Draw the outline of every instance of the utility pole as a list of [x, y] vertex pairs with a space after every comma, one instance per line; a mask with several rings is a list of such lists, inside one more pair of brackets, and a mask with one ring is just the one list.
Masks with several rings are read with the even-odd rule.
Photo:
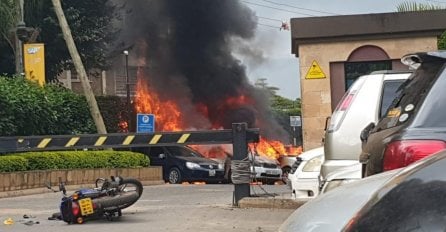
[[125, 63], [126, 81], [126, 108], [128, 132], [131, 132], [131, 119], [133, 115], [132, 114], [131, 106], [130, 93], [130, 82], [129, 75], [128, 58], [129, 54], [128, 50], [126, 50], [123, 52], [125, 56]]
[[55, 12], [59, 21], [60, 26], [70, 54], [82, 85], [87, 102], [89, 106], [91, 115], [95, 123], [97, 130], [98, 134], [105, 134], [107, 133], [105, 125], [101, 114], [98, 107], [95, 97], [88, 80], [86, 72], [79, 54], [75, 44], [72, 36], [71, 31], [67, 22], [61, 5], [60, 0], [52, 0]]
[[[15, 56], [16, 74], [21, 75], [24, 73], [23, 68], [23, 43], [19, 38], [16, 31], [15, 36]], [[24, 12], [23, 14], [24, 8], [24, 1], [22, 0], [15, 0], [16, 18], [17, 16], [16, 23], [16, 29], [20, 28], [25, 27], [24, 18]]]

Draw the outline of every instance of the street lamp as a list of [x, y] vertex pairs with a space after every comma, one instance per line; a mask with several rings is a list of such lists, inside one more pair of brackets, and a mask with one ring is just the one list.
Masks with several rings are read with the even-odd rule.
[[124, 50], [123, 53], [125, 56], [125, 62], [126, 80], [126, 105], [128, 130], [130, 132], [131, 115], [132, 109], [131, 111], [130, 94], [130, 89], [129, 74], [128, 61], [128, 57], [129, 53], [128, 50]]

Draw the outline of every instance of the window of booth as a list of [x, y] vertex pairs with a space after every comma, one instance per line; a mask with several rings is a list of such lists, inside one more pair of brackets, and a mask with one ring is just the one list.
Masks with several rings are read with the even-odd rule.
[[361, 76], [364, 75], [368, 74], [374, 71], [385, 70], [392, 70], [392, 61], [390, 60], [384, 60], [382, 61], [370, 61], [350, 62], [346, 62], [344, 63], [345, 75], [345, 90], [347, 90], [356, 79]]

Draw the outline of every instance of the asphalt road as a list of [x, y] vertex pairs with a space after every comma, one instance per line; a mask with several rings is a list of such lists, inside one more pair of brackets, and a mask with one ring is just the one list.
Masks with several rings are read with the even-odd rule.
[[[116, 221], [99, 220], [87, 222], [81, 225], [68, 225], [61, 221], [51, 221], [46, 218], [56, 211], [61, 197], [61, 193], [51, 193], [11, 198], [0, 199], [0, 232], [7, 231], [37, 231], [48, 232], [55, 231], [59, 232], [82, 231], [164, 231], [251, 231], [259, 232], [276, 231], [280, 224], [294, 211], [287, 209], [261, 209], [257, 208], [245, 209], [232, 207], [233, 185], [159, 185], [157, 186], [146, 186], [140, 200], [133, 206], [123, 211], [123, 216]], [[265, 186], [264, 190], [257, 187], [252, 187], [251, 194], [279, 193], [288, 191], [285, 186]], [[3, 221], [10, 216], [14, 221], [13, 225], [3, 225]], [[38, 224], [25, 225], [28, 221], [39, 222]], [[25, 214], [33, 217], [28, 219], [22, 218]]]

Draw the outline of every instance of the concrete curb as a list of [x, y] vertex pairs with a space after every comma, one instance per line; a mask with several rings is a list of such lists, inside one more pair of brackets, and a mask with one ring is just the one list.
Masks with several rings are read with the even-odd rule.
[[[41, 187], [43, 188], [26, 189], [22, 190], [16, 190], [10, 191], [0, 192], [0, 198], [18, 197], [20, 196], [33, 195], [37, 194], [50, 193], [51, 191], [45, 187]], [[73, 191], [82, 188], [89, 188], [94, 187], [94, 184], [87, 184], [83, 185], [70, 185], [65, 188], [69, 191]], [[161, 185], [165, 184], [165, 182], [161, 180], [157, 181], [141, 181], [141, 182], [144, 186], [153, 185]], [[57, 189], [57, 186], [52, 187]]]
[[253, 197], [247, 197], [249, 198], [244, 198], [239, 201], [239, 207], [242, 208], [260, 208], [281, 209], [296, 209], [298, 208], [307, 202], [308, 201], [297, 200], [282, 198], [275, 198]]

